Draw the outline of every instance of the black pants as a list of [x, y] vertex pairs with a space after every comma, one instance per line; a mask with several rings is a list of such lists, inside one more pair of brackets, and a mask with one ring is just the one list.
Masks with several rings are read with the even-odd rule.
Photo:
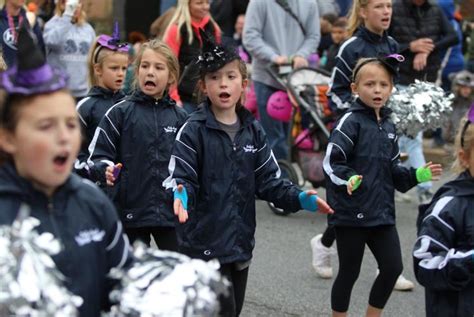
[[155, 241], [155, 242], [160, 250], [178, 251], [177, 239], [175, 229], [174, 227], [144, 227], [140, 228], [125, 228], [125, 231], [132, 245], [136, 240], [140, 240], [150, 247], [151, 239], [152, 235]]
[[249, 268], [248, 267], [242, 270], [237, 270], [234, 263], [230, 263], [221, 265], [220, 272], [224, 276], [230, 281], [231, 285], [229, 292], [229, 296], [220, 296], [220, 311], [219, 316], [230, 317], [239, 316], [242, 309], [245, 296], [248, 273]]
[[335, 229], [334, 231], [334, 226], [330, 225], [327, 226], [322, 236], [321, 241], [322, 245], [328, 248], [332, 246], [336, 238]]
[[335, 227], [337, 243], [337, 250], [340, 264], [338, 274], [332, 287], [331, 300], [331, 305], [333, 310], [339, 312], [345, 312], [348, 310], [352, 288], [359, 274], [366, 243], [373, 254], [377, 262], [380, 272], [373, 283], [369, 298], [369, 304], [376, 308], [383, 309], [391, 294], [397, 279], [403, 269], [399, 237], [395, 226], [381, 226], [368, 228], [354, 227]]

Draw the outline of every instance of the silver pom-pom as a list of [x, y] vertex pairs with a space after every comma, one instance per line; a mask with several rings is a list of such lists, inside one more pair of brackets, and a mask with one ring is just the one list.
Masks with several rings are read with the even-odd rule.
[[134, 251], [135, 262], [129, 269], [113, 269], [110, 274], [112, 278], [120, 280], [120, 285], [109, 295], [113, 305], [109, 315], [114, 317], [133, 316], [217, 316], [219, 309], [218, 297], [222, 294], [227, 295], [229, 283], [219, 272], [219, 264], [217, 260], [206, 262], [197, 259], [193, 259], [178, 253], [148, 248], [143, 243], [136, 243]]
[[39, 235], [35, 229], [41, 222], [37, 219], [29, 216], [29, 207], [22, 204], [17, 218], [11, 226], [0, 226], [0, 316], [35, 316], [39, 317], [54, 316], [78, 316], [77, 308], [83, 303], [82, 298], [73, 294], [63, 286], [64, 278], [57, 268], [51, 257], [60, 252], [61, 246], [59, 241], [50, 233], [45, 232]]
[[451, 114], [452, 110], [451, 104], [454, 97], [453, 94], [446, 95], [443, 89], [430, 82], [423, 82], [416, 79], [415, 83], [410, 85], [405, 89], [398, 90], [391, 95], [387, 106], [393, 110], [392, 119], [396, 126], [399, 133], [414, 138], [420, 131], [442, 127], [446, 122]]

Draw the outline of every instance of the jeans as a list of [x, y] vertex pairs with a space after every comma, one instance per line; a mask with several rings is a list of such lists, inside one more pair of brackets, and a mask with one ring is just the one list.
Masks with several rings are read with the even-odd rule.
[[[399, 144], [400, 152], [404, 152], [408, 153], [407, 165], [411, 167], [416, 168], [424, 166], [426, 163], [423, 152], [422, 145], [422, 132], [419, 132], [416, 137], [413, 139], [406, 136], [400, 136], [399, 140]], [[418, 191], [424, 191], [429, 190], [432, 186], [432, 182], [426, 182], [420, 183], [417, 186]]]
[[288, 159], [289, 155], [288, 137], [289, 135], [289, 124], [274, 119], [269, 116], [266, 110], [268, 98], [275, 92], [279, 90], [260, 82], [254, 81], [254, 87], [260, 118], [260, 122], [267, 135], [268, 142], [273, 151], [276, 159]]

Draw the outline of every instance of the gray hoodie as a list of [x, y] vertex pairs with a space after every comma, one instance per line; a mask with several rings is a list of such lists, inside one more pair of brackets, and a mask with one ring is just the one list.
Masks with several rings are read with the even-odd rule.
[[288, 0], [289, 7], [296, 14], [307, 32], [305, 37], [297, 21], [291, 16], [274, 0], [251, 0], [246, 12], [245, 25], [243, 35], [243, 44], [252, 56], [252, 79], [277, 88], [282, 88], [277, 81], [273, 79], [266, 69], [266, 66], [279, 55], [284, 55], [289, 57], [297, 55], [307, 58], [310, 53], [316, 52], [320, 39], [320, 24], [317, 3], [313, 0]]
[[95, 40], [96, 36], [94, 29], [87, 22], [81, 25], [72, 24], [69, 17], [65, 16], [61, 17], [55, 15], [51, 20], [46, 23], [43, 33], [44, 43], [45, 41], [47, 59], [49, 64], [66, 72], [69, 77], [68, 87], [74, 97], [82, 97], [86, 95], [89, 89], [88, 80], [88, 56], [89, 50]]

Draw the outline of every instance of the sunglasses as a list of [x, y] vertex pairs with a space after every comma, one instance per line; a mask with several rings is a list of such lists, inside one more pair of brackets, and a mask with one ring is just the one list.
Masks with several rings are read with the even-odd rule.
[[469, 124], [474, 123], [474, 106], [471, 106], [467, 115], [467, 120], [463, 127], [461, 134], [461, 147], [464, 148], [464, 140], [465, 134], [469, 125]]

